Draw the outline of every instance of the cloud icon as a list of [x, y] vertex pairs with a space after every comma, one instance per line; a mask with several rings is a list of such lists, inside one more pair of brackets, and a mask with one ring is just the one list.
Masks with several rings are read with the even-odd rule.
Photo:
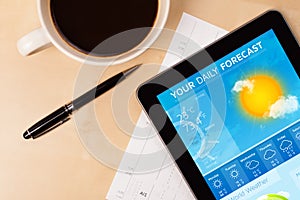
[[276, 151], [271, 149], [267, 149], [269, 150], [266, 150], [264, 154], [264, 158], [265, 160], [269, 160], [275, 156], [276, 155]]
[[296, 96], [289, 96], [287, 97], [280, 97], [275, 103], [270, 106], [269, 112], [265, 114], [267, 116], [265, 117], [270, 117], [274, 119], [281, 118], [288, 114], [292, 113], [298, 110], [299, 108], [299, 103]]
[[286, 151], [292, 146], [292, 142], [289, 140], [283, 140], [281, 143], [280, 148], [282, 151]]
[[300, 140], [300, 133], [297, 133], [295, 137], [296, 137], [297, 140]]
[[237, 93], [242, 91], [245, 88], [249, 88], [247, 89], [251, 92], [253, 89], [254, 85], [254, 81], [246, 80], [239, 80], [241, 81], [237, 81], [232, 89], [232, 92], [237, 92]]
[[251, 160], [251, 161], [246, 162], [245, 166], [250, 170], [252, 170], [258, 167], [259, 163], [259, 162], [255, 160]]

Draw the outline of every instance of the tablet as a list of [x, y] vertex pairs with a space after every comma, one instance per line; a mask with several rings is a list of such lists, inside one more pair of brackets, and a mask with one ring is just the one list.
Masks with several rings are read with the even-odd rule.
[[144, 83], [137, 89], [137, 97], [150, 119], [197, 199], [240, 200], [246, 199], [257, 200], [298, 200], [300, 196], [300, 85], [298, 70], [300, 63], [300, 49], [298, 44], [281, 14], [277, 11], [268, 11], [207, 47]]

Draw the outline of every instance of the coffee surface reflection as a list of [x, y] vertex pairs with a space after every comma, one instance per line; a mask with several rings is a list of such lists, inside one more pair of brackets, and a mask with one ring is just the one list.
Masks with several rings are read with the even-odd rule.
[[142, 42], [151, 30], [151, 28], [154, 24], [158, 10], [158, 0], [82, 0], [50, 0], [51, 16], [58, 32], [65, 41], [74, 48], [86, 54], [90, 54], [96, 56], [113, 56], [121, 54], [130, 50]]

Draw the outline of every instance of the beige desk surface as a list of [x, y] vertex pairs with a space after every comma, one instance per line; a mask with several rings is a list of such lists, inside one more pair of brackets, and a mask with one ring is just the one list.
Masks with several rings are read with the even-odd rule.
[[[82, 64], [72, 60], [53, 47], [30, 57], [23, 57], [17, 52], [16, 45], [18, 38], [40, 25], [36, 8], [36, 0], [0, 0], [0, 54], [1, 58], [0, 71], [1, 112], [0, 119], [0, 199], [7, 200], [36, 200], [41, 199], [45, 200], [84, 199], [94, 200], [105, 198], [116, 171], [102, 164], [92, 157], [83, 146], [78, 137], [74, 121], [70, 121], [51, 133], [37, 140], [24, 141], [22, 134], [26, 128], [46, 114], [72, 99], [75, 81]], [[191, 14], [230, 31], [266, 10], [271, 8], [275, 8], [282, 12], [290, 24], [297, 38], [300, 39], [300, 0], [171, 0], [171, 9], [166, 28], [175, 29], [183, 11]], [[106, 126], [106, 135], [121, 148], [125, 148], [129, 138], [114, 123], [110, 107], [111, 93], [107, 93], [97, 101], [99, 107], [106, 116], [102, 121]], [[149, 50], [134, 60], [119, 66], [112, 66], [106, 74], [111, 75], [140, 62], [147, 63], [160, 63], [164, 56], [163, 52], [153, 52]], [[129, 103], [129, 109], [133, 120], [137, 119], [140, 109], [138, 103], [132, 98]]]

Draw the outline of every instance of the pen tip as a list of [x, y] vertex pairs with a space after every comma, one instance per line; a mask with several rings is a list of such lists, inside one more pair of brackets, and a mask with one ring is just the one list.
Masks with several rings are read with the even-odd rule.
[[23, 134], [24, 139], [30, 139], [31, 137], [30, 133], [27, 131]]
[[127, 77], [128, 76], [139, 68], [142, 64], [137, 64], [139, 65], [136, 65], [124, 71], [123, 72], [124, 76]]

